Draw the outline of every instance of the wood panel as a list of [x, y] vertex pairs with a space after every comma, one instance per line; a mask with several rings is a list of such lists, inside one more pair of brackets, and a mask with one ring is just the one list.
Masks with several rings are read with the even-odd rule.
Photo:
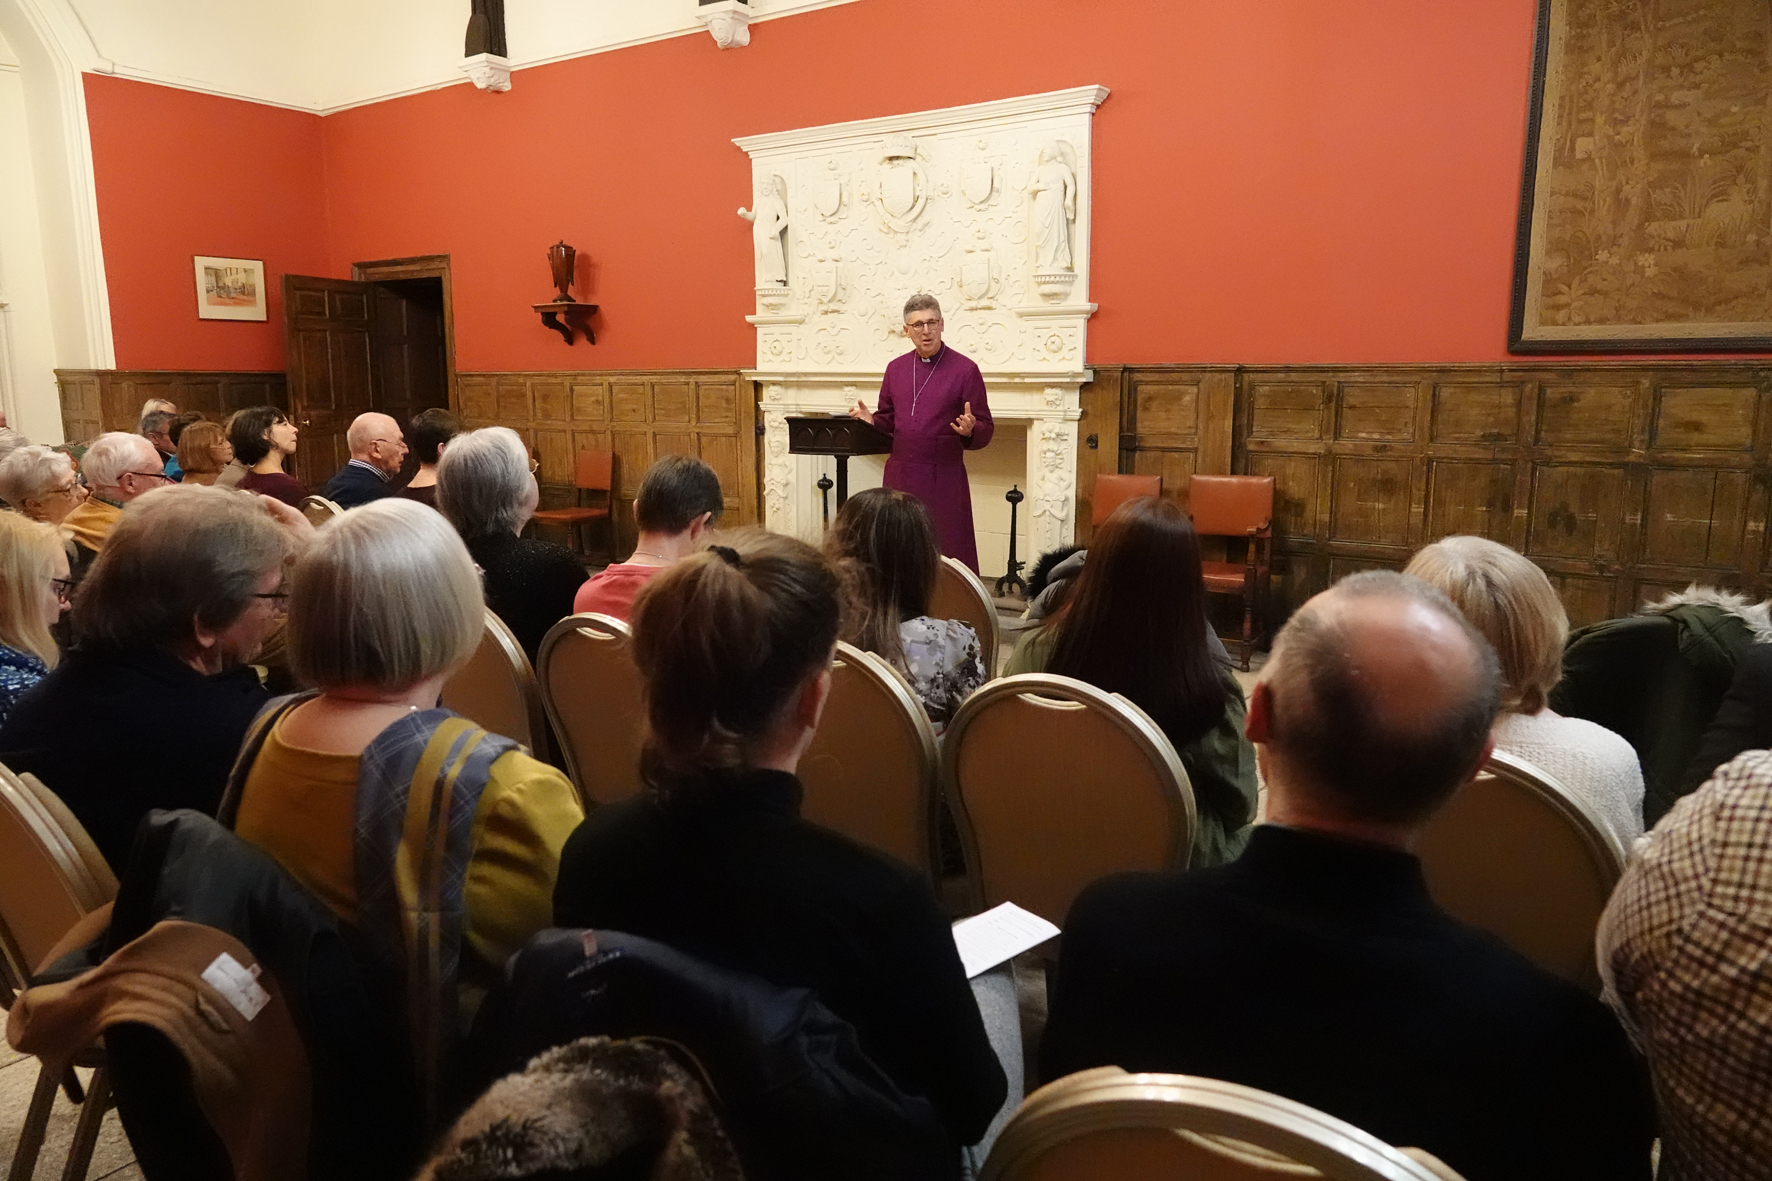
[[141, 405], [150, 397], [166, 398], [184, 411], [197, 411], [222, 422], [235, 411], [250, 406], [271, 404], [287, 411], [289, 407], [285, 374], [278, 372], [152, 371], [130, 370], [57, 370], [64, 437], [71, 442], [88, 441], [104, 431], [138, 429]]
[[697, 455], [718, 474], [726, 500], [725, 525], [755, 524], [759, 519], [754, 392], [751, 383], [733, 370], [663, 370], [640, 372], [459, 373], [459, 412], [469, 427], [501, 425], [515, 429], [537, 456], [543, 508], [564, 507], [575, 503], [574, 458], [579, 450], [613, 450], [618, 552], [625, 555], [635, 542], [632, 501], [645, 470], [660, 456], [677, 453]]

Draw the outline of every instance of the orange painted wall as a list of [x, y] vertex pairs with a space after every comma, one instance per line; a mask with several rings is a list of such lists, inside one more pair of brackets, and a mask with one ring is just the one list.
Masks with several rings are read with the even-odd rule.
[[[118, 368], [283, 370], [282, 273], [322, 273], [327, 264], [320, 116], [91, 73], [85, 77], [101, 230]], [[268, 308], [265, 322], [198, 320], [192, 255], [261, 258], [267, 266]]]

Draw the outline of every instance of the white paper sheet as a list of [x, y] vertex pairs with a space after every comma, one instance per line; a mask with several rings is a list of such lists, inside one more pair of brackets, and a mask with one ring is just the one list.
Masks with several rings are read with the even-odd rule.
[[1058, 935], [1061, 929], [1040, 917], [1008, 901], [990, 910], [954, 923], [953, 933], [966, 975], [971, 978]]

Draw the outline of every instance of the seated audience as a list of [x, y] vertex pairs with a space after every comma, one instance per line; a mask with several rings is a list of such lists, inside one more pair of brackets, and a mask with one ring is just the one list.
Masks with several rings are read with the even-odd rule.
[[724, 508], [724, 498], [716, 473], [703, 461], [688, 455], [670, 455], [659, 459], [645, 472], [633, 505], [638, 533], [634, 551], [627, 561], [610, 565], [578, 589], [573, 605], [573, 613], [600, 613], [625, 621], [630, 618], [634, 597], [653, 576], [696, 549], [705, 533], [716, 523]]
[[460, 435], [443, 450], [438, 467], [437, 501], [438, 507], [459, 532], [473, 558], [483, 571], [486, 604], [509, 626], [533, 662], [546, 631], [572, 611], [574, 596], [585, 579], [585, 569], [577, 555], [555, 543], [518, 536], [540, 501], [532, 462], [519, 436], [507, 427], [488, 427]]
[[153, 412], [164, 412], [175, 416], [179, 414], [178, 407], [171, 401], [160, 398], [148, 398], [144, 402], [137, 416], [138, 420]]
[[325, 485], [320, 494], [346, 510], [396, 493], [391, 481], [400, 471], [408, 449], [398, 423], [384, 413], [370, 412], [359, 415], [349, 426], [346, 438], [350, 453], [350, 459]]
[[101, 434], [88, 448], [81, 465], [90, 492], [89, 497], [66, 514], [61, 523], [76, 545], [75, 564], [82, 573], [97, 554], [101, 553], [122, 515], [124, 506], [138, 497], [172, 482], [163, 472], [161, 458], [151, 442], [141, 436], [122, 432]]
[[1598, 932], [1600, 968], [1611, 998], [1647, 1055], [1660, 1099], [1660, 1177], [1674, 1180], [1764, 1177], [1772, 1156], [1772, 976], [1765, 963], [1772, 940], [1772, 823], [1772, 754], [1762, 748], [1734, 757], [1697, 791], [1680, 799], [1655, 827], [1612, 895]]
[[1196, 829], [1190, 865], [1196, 868], [1232, 861], [1246, 845], [1258, 802], [1255, 754], [1243, 732], [1246, 702], [1207, 626], [1199, 544], [1186, 514], [1171, 500], [1140, 496], [1124, 503], [1098, 528], [1073, 592], [1039, 629], [1024, 634], [1005, 669], [1006, 675], [1042, 672], [1072, 677], [1126, 697], [1145, 711], [1172, 742], [1191, 782], [1196, 808]]
[[182, 482], [206, 485], [214, 485], [220, 473], [234, 458], [233, 449], [221, 424], [206, 421], [189, 424], [182, 432], [178, 445], [178, 462], [182, 472]]
[[814, 735], [830, 685], [830, 663], [839, 627], [839, 579], [817, 550], [784, 536], [749, 529], [681, 560], [651, 581], [634, 602], [634, 653], [645, 687], [647, 725], [641, 767], [646, 789], [634, 798], [596, 809], [567, 843], [554, 900], [559, 926], [607, 928], [650, 938], [719, 966], [759, 976], [780, 987], [805, 987], [856, 1029], [862, 1049], [905, 1093], [927, 1098], [958, 1147], [979, 1141], [1005, 1098], [1006, 1083], [957, 954], [948, 921], [925, 878], [909, 866], [800, 818], [801, 786], [793, 772]]
[[0, 728], [0, 762], [18, 772], [33, 772], [68, 804], [115, 869], [122, 870], [138, 822], [153, 808], [193, 808], [213, 814], [246, 729], [267, 698], [250, 663], [281, 620], [283, 561], [307, 526], [298, 513], [252, 498], [198, 486], [163, 488], [131, 505], [79, 589], [72, 615], [77, 644], [38, 686], [21, 696]]
[[[441, 1082], [441, 1064], [456, 1033], [458, 991], [464, 1022], [509, 957], [549, 921], [559, 850], [584, 814], [564, 774], [534, 759], [516, 744], [435, 706], [443, 685], [480, 645], [484, 616], [478, 577], [461, 540], [436, 512], [396, 497], [346, 512], [321, 528], [289, 574], [288, 653], [298, 680], [318, 693], [280, 699], [262, 714], [246, 738], [219, 819], [271, 856], [322, 900], [401, 976], [425, 1086]], [[437, 922], [413, 926], [412, 914], [437, 915]]]
[[841, 639], [886, 660], [904, 674], [938, 732], [944, 729], [961, 703], [987, 679], [978, 636], [971, 625], [959, 620], [932, 618], [928, 613], [941, 557], [934, 524], [922, 500], [903, 492], [876, 487], [851, 496], [839, 512], [826, 538], [826, 550], [842, 579], [845, 610]]
[[71, 455], [42, 445], [29, 444], [11, 450], [0, 462], [0, 498], [16, 511], [32, 520], [58, 526], [88, 497], [88, 489], [79, 479]]
[[464, 431], [464, 425], [458, 416], [445, 408], [433, 407], [422, 411], [409, 422], [406, 433], [407, 444], [418, 463], [417, 472], [398, 494], [435, 508], [437, 469], [440, 453], [449, 441]]
[[[1682, 794], [1692, 791], [1710, 779], [1720, 767], [1745, 751], [1772, 749], [1772, 644], [1750, 642], [1738, 651], [1731, 683], [1699, 745], [1682, 781]], [[0, 462], [0, 483], [3, 483], [4, 464]]]
[[205, 414], [195, 411], [186, 411], [177, 414], [168, 427], [167, 432], [170, 441], [176, 449], [181, 439], [183, 430], [194, 423], [209, 421]]
[[1069, 914], [1040, 1064], [1047, 1080], [1096, 1065], [1192, 1074], [1254, 1086], [1316, 1107], [1392, 1144], [1424, 1148], [1471, 1181], [1648, 1178], [1653, 1121], [1645, 1073], [1613, 1015], [1600, 1002], [1481, 932], [1463, 926], [1434, 905], [1411, 847], [1432, 816], [1486, 761], [1503, 684], [1495, 654], [1439, 592], [1391, 571], [1351, 576], [1308, 602], [1284, 627], [1249, 701], [1248, 728], [1261, 753], [1269, 811], [1241, 859], [1200, 873], [1116, 875], [1087, 888]]
[[143, 416], [139, 424], [138, 433], [152, 443], [161, 458], [164, 472], [168, 478], [176, 482], [182, 477], [176, 457], [176, 445], [170, 437], [170, 429], [178, 415], [165, 411], [153, 411]]
[[228, 434], [236, 462], [246, 470], [230, 482], [227, 470], [215, 481], [219, 487], [234, 486], [247, 491], [270, 496], [297, 509], [309, 493], [303, 482], [285, 471], [285, 465], [297, 448], [298, 429], [279, 408], [267, 405], [240, 410], [229, 418]]
[[30, 520], [17, 513], [0, 513], [0, 724], [20, 694], [38, 683], [59, 662], [58, 648], [50, 630], [68, 607], [71, 588], [67, 551], [54, 527]]
[[1562, 676], [1562, 655], [1569, 628], [1565, 611], [1547, 576], [1536, 564], [1504, 545], [1476, 536], [1451, 536], [1421, 549], [1404, 570], [1446, 594], [1494, 649], [1500, 661], [1503, 679], [1502, 711], [1494, 725], [1495, 748], [1546, 771], [1594, 810], [1627, 850], [1643, 830], [1644, 781], [1637, 754], [1625, 739], [1592, 721], [1559, 715], [1548, 706], [1549, 695]]

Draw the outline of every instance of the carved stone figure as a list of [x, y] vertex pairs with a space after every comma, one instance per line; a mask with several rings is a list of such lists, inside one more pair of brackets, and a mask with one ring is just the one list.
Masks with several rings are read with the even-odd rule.
[[1071, 228], [1076, 216], [1076, 177], [1073, 165], [1074, 155], [1068, 144], [1054, 139], [1041, 148], [1032, 180], [1027, 189], [1032, 199], [1030, 232], [1035, 254], [1036, 272], [1069, 271], [1073, 269]]
[[789, 223], [786, 182], [781, 176], [772, 176], [761, 183], [754, 213], [742, 207], [737, 210], [739, 216], [752, 222], [757, 287], [788, 284], [786, 253], [783, 236]]

